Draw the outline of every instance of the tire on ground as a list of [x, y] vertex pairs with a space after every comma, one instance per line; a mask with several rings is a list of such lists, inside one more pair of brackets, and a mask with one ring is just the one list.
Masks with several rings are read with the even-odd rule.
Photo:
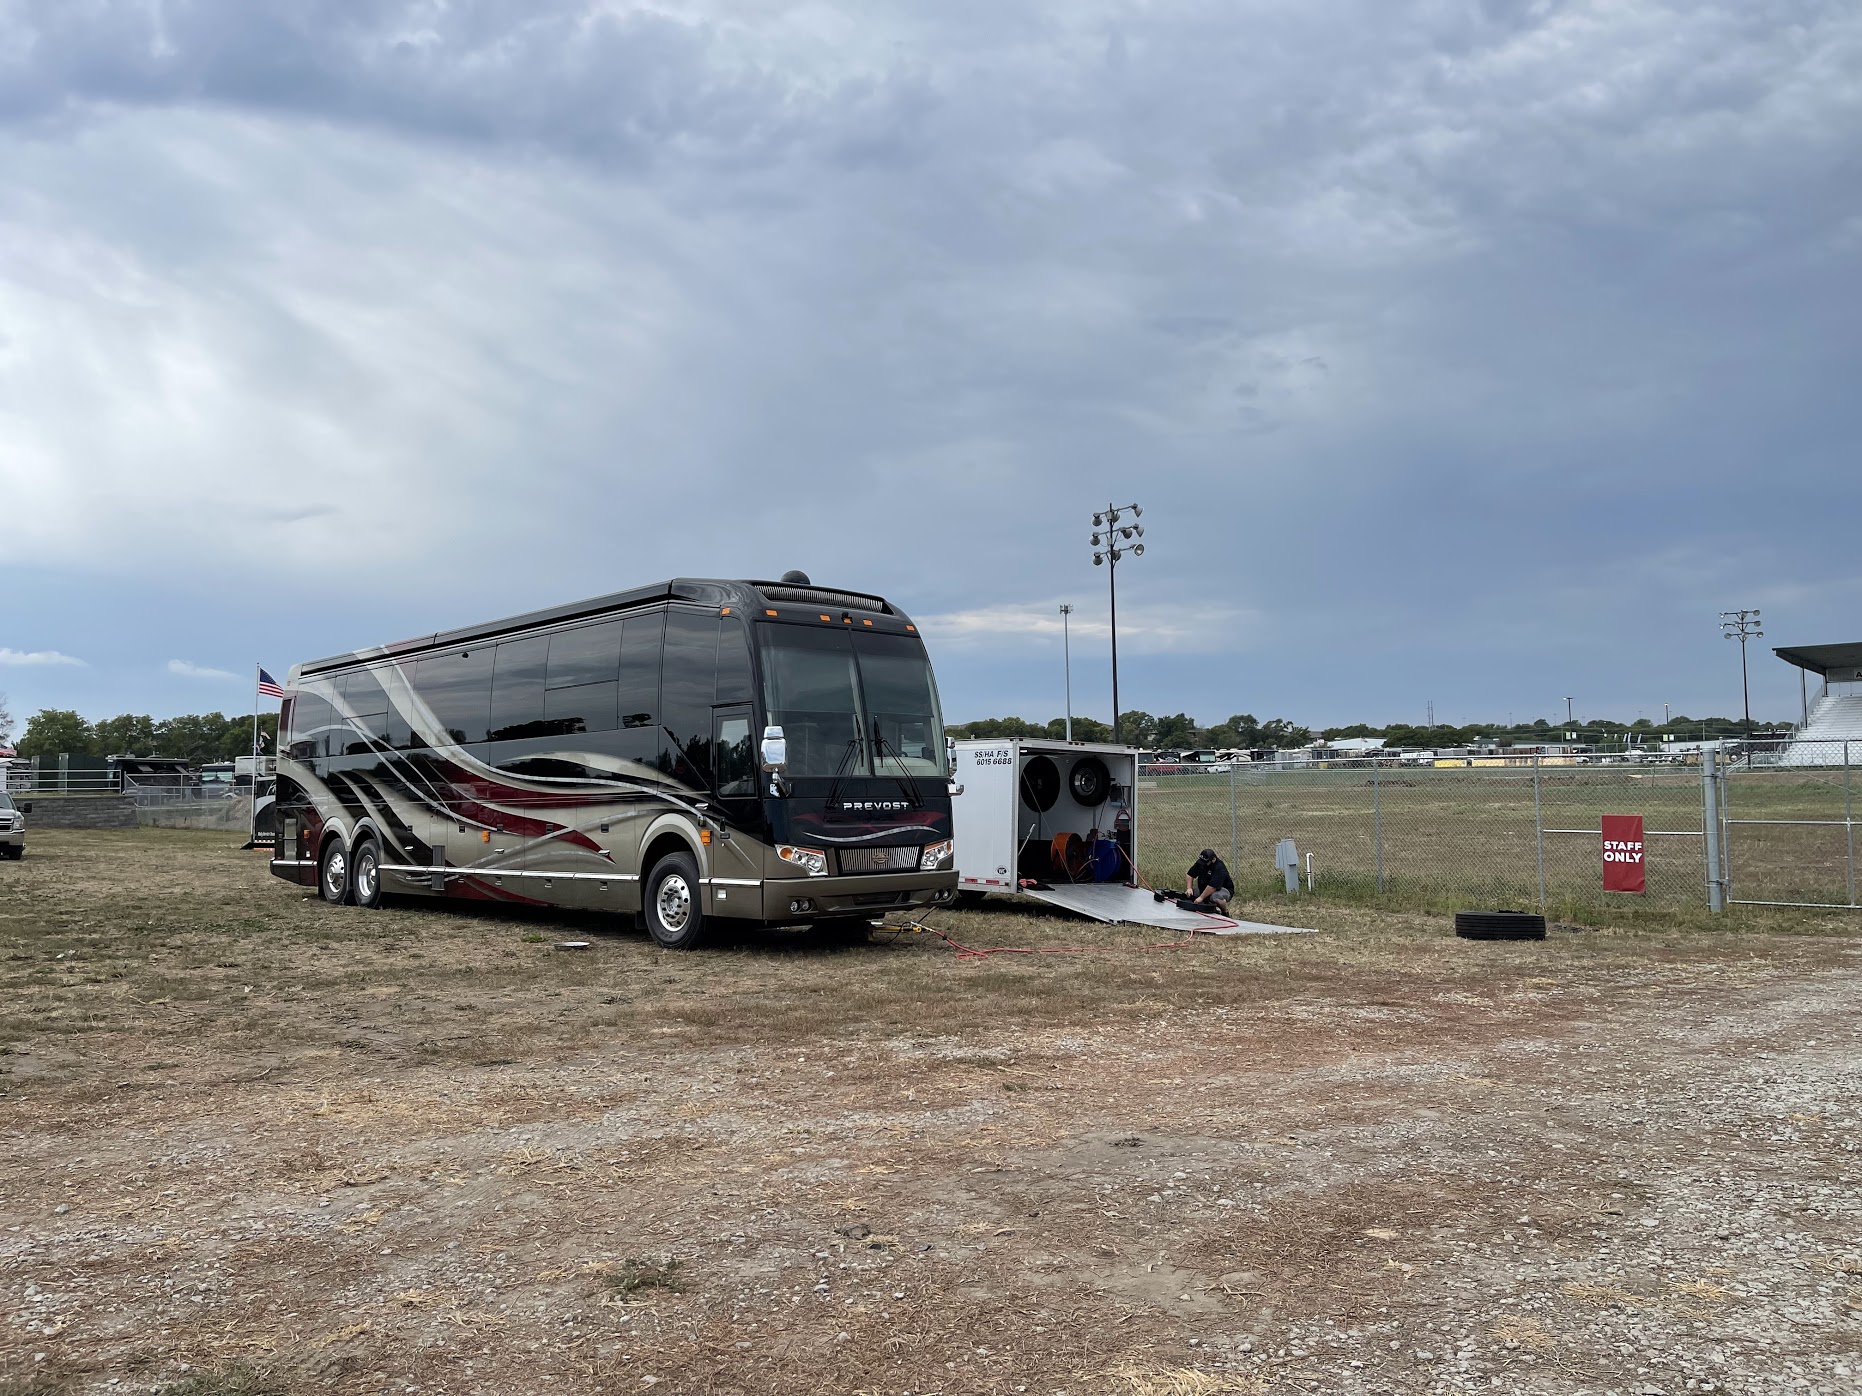
[[371, 910], [380, 909], [384, 902], [380, 870], [380, 845], [374, 837], [365, 835], [355, 846], [351, 853], [350, 868], [351, 898], [358, 907]]
[[663, 856], [651, 869], [644, 889], [643, 908], [648, 931], [660, 946], [667, 949], [686, 950], [696, 947], [704, 937], [704, 918], [697, 864], [689, 853], [681, 851]]
[[1513, 911], [1463, 911], [1455, 914], [1455, 934], [1460, 938], [1486, 940], [1543, 940], [1546, 936], [1546, 923], [1543, 915]]
[[342, 905], [350, 902], [352, 896], [348, 854], [340, 835], [328, 840], [319, 862], [319, 890], [323, 900], [334, 905]]

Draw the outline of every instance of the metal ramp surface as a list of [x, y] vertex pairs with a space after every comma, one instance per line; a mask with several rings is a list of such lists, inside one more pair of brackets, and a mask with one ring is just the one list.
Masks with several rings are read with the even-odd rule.
[[1176, 906], [1173, 901], [1156, 902], [1152, 891], [1117, 883], [1058, 885], [1042, 889], [1020, 888], [1021, 895], [1110, 924], [1141, 924], [1168, 930], [1227, 936], [1253, 934], [1315, 933], [1309, 928], [1299, 928], [1233, 919], [1222, 915], [1188, 912]]

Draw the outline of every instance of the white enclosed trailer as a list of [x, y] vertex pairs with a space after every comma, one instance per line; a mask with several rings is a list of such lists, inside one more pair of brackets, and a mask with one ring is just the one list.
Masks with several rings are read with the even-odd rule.
[[1232, 933], [1240, 924], [1225, 916], [1182, 911], [1170, 900], [1160, 902], [1140, 882], [1135, 864], [1138, 829], [1138, 750], [1121, 746], [1019, 738], [970, 740], [955, 742], [953, 824], [959, 895], [1022, 895], [1111, 923], [1132, 922], [1174, 929]]

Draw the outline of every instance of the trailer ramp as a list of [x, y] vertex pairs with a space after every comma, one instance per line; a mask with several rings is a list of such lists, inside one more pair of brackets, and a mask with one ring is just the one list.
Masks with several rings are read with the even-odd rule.
[[1255, 934], [1315, 933], [1310, 929], [1239, 920], [1225, 916], [1185, 911], [1175, 905], [1174, 900], [1156, 901], [1151, 890], [1112, 883], [1066, 884], [1043, 888], [1021, 888], [1021, 895], [1110, 924], [1141, 924], [1168, 930], [1229, 936]]

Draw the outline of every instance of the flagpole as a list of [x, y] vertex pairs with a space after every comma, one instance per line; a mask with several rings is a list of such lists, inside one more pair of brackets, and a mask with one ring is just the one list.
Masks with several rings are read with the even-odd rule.
[[257, 845], [256, 832], [257, 797], [260, 764], [259, 751], [259, 674], [263, 672], [260, 664], [255, 661], [255, 685], [252, 722], [252, 737], [251, 750], [252, 762], [249, 795], [249, 834], [248, 849]]

